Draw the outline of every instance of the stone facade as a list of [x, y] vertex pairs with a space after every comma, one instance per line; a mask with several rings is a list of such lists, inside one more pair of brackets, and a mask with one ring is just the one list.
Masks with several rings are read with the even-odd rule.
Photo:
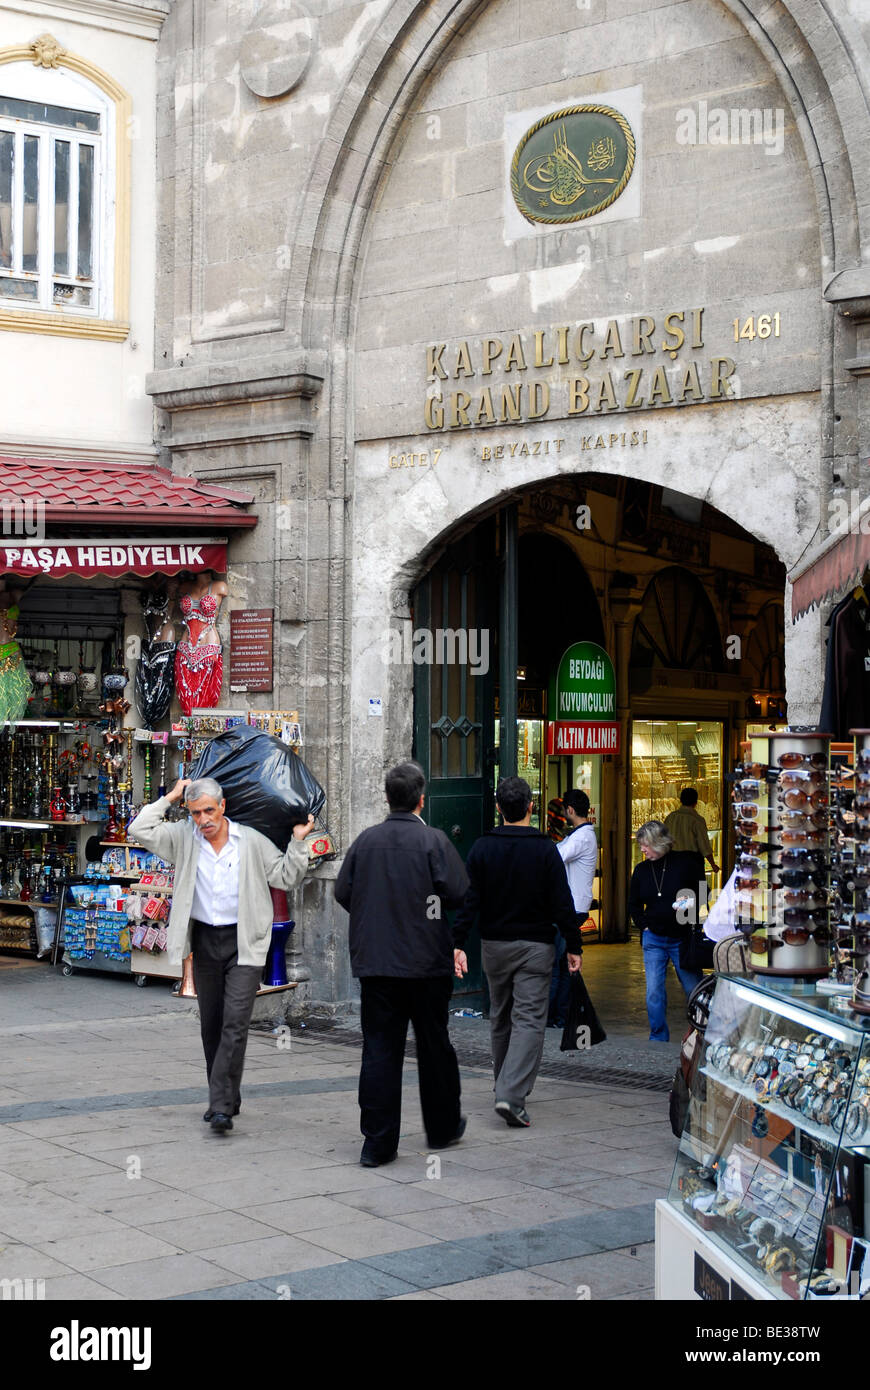
[[[587, 472], [639, 478], [709, 502], [792, 567], [827, 531], [830, 499], [862, 486], [861, 463], [870, 452], [870, 141], [870, 16], [859, 0], [646, 2], [639, 0], [433, 0], [256, 4], [254, 0], [175, 0], [161, 38], [158, 67], [159, 266], [155, 370], [148, 383], [159, 413], [158, 445], [172, 467], [254, 491], [261, 523], [230, 550], [234, 600], [277, 610], [277, 705], [300, 707], [307, 759], [327, 788], [330, 823], [343, 845], [379, 813], [383, 767], [411, 750], [410, 673], [385, 669], [378, 644], [389, 623], [407, 621], [408, 592], [455, 529], [528, 486]], [[562, 106], [608, 100], [638, 113], [631, 211], [518, 236], [505, 185], [513, 132]], [[344, 913], [333, 907], [328, 868], [305, 888], [301, 923], [314, 1000], [350, 999]], [[819, 707], [824, 614], [789, 623], [787, 592], [786, 653], [790, 718], [812, 723]], [[702, 310], [701, 329], [671, 354], [665, 317]], [[779, 313], [779, 336], [738, 336], [747, 319]], [[511, 419], [498, 391], [525, 383], [521, 419]], [[640, 400], [627, 401], [625, 372], [648, 363]], [[654, 342], [631, 342], [640, 316], [655, 320]], [[502, 344], [488, 375], [481, 354], [488, 337]], [[559, 450], [522, 452], [523, 443], [559, 440]], [[552, 353], [560, 327], [570, 330], [568, 351]], [[507, 368], [514, 334], [526, 361]], [[383, 698], [384, 719], [368, 716], [370, 696]], [[494, 424], [481, 393], [494, 387]], [[700, 391], [685, 389], [694, 362]]]

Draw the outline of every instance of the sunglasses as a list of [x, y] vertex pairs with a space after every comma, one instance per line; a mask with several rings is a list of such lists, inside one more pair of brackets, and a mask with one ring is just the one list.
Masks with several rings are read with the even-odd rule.
[[797, 789], [789, 789], [781, 793], [779, 800], [788, 810], [804, 810], [811, 807], [814, 809], [828, 805], [827, 793], [820, 790], [808, 794]]
[[778, 779], [778, 786], [785, 788], [796, 787], [800, 788], [813, 787], [820, 787], [826, 785], [827, 779], [826, 774], [821, 772], [807, 769], [788, 771], [781, 772]]
[[754, 778], [765, 778], [770, 770], [766, 764], [758, 763], [746, 763], [737, 766], [735, 770], [738, 776]]
[[776, 762], [779, 767], [790, 769], [802, 766], [806, 766], [814, 768], [827, 768], [827, 754], [823, 752], [815, 752], [807, 754], [796, 752], [788, 752], [778, 756]]
[[831, 933], [828, 926], [820, 926], [813, 929], [795, 926], [788, 926], [783, 929], [781, 937], [768, 938], [768, 948], [775, 948], [781, 946], [799, 946], [807, 944], [811, 938], [818, 945], [828, 945], [831, 941]]
[[870, 748], [858, 751], [856, 758], [856, 767], [865, 770], [870, 771]]
[[783, 914], [784, 923], [788, 926], [811, 926], [817, 928], [829, 928], [826, 911], [812, 911], [801, 908], [786, 908]]
[[828, 817], [826, 810], [809, 812], [793, 811], [788, 809], [780, 813], [780, 825], [782, 829], [805, 830], [812, 828], [823, 829], [827, 827]]
[[746, 836], [738, 835], [735, 837], [736, 847], [738, 852], [753, 855], [761, 855], [769, 852], [770, 846], [768, 842], [757, 840]]
[[763, 880], [757, 877], [749, 877], [738, 871], [735, 876], [736, 882], [742, 889], [754, 889], [762, 886]]
[[813, 909], [827, 907], [828, 903], [825, 894], [804, 889], [784, 890], [783, 899], [786, 908], [799, 907]]
[[818, 870], [812, 871], [792, 868], [780, 869], [778, 881], [772, 884], [773, 887], [786, 886], [790, 888], [811, 883], [820, 888], [825, 886], [824, 874]]
[[781, 834], [781, 840], [784, 847], [808, 845], [823, 845], [826, 839], [826, 833], [822, 831], [804, 831], [784, 830]]
[[735, 782], [732, 792], [732, 800], [739, 801], [742, 796], [751, 797], [755, 797], [764, 792], [767, 786], [767, 782], [760, 779], [750, 778], [745, 778]]
[[800, 867], [812, 864], [821, 867], [825, 861], [825, 856], [823, 851], [817, 849], [799, 848], [792, 848], [781, 851], [780, 860], [783, 867]]
[[833, 880], [838, 887], [850, 893], [856, 888], [866, 888], [870, 882], [870, 865], [860, 867], [844, 867], [837, 871]]

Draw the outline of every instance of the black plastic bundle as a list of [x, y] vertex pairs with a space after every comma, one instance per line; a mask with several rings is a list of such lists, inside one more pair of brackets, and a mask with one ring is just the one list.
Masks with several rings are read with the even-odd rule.
[[230, 819], [258, 830], [282, 850], [286, 850], [294, 826], [306, 822], [309, 815], [319, 816], [325, 802], [325, 793], [300, 757], [278, 738], [247, 725], [239, 725], [215, 737], [205, 748], [191, 771], [190, 778], [212, 777], [221, 785], [226, 801], [226, 814]]

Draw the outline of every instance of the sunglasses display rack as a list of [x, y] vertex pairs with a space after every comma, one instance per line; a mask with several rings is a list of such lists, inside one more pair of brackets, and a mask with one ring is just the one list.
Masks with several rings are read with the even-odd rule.
[[850, 733], [854, 739], [854, 796], [846, 806], [847, 797], [835, 810], [835, 827], [838, 832], [839, 847], [835, 856], [838, 896], [841, 903], [839, 933], [840, 950], [852, 961], [852, 982], [851, 1009], [861, 1015], [870, 1015], [870, 729], [851, 729]]
[[754, 973], [791, 978], [819, 978], [829, 975], [832, 943], [829, 885], [830, 862], [829, 759], [830, 734], [778, 732], [752, 737], [748, 759], [738, 768], [731, 795], [737, 847], [736, 902], [741, 923], [750, 927], [750, 967]]

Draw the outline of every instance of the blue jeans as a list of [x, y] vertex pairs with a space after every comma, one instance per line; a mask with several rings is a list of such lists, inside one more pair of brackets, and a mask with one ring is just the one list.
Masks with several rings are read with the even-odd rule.
[[669, 960], [672, 961], [687, 997], [704, 976], [702, 971], [682, 969], [679, 962], [679, 941], [658, 936], [647, 929], [643, 932], [642, 941], [646, 981], [646, 1003], [650, 1027], [650, 1041], [668, 1041], [666, 978]]

